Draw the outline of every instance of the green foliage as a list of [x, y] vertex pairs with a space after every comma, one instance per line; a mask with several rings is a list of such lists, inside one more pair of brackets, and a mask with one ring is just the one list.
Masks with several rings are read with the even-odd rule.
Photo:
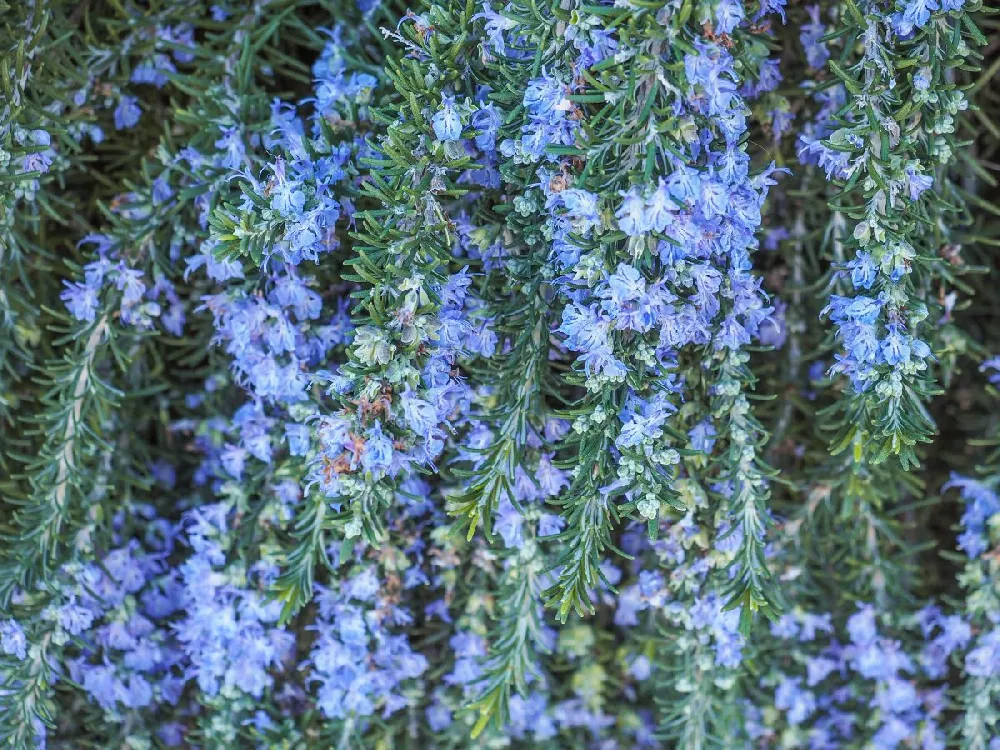
[[[630, 0], [608, 4], [423, 0], [412, 8], [334, 0], [30, 0], [0, 6], [0, 747], [321, 747], [807, 747], [829, 730], [831, 694], [855, 730], [830, 742], [867, 748], [895, 718], [908, 728], [906, 743], [989, 750], [1000, 728], [1000, 679], [983, 666], [1000, 609], [999, 513], [985, 513], [1000, 484], [995, 284], [1000, 150], [999, 21], [977, 0], [939, 5], [904, 32], [909, 0], [799, 4], [694, 0]], [[112, 640], [144, 618], [162, 663], [134, 670]], [[122, 549], [142, 583], [104, 589]], [[865, 613], [871, 612], [878, 657], [860, 667]], [[890, 687], [915, 691], [912, 712], [884, 707]], [[664, 214], [643, 229], [628, 203]], [[895, 655], [913, 666], [872, 678]], [[935, 663], [945, 632], [955, 641]]]

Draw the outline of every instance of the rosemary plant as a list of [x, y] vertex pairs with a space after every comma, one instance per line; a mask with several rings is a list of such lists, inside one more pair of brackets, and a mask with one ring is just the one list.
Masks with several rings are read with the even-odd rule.
[[788, 748], [1000, 748], [1000, 485], [996, 292], [1000, 145], [1000, 21], [980, 0], [554, 0], [251, 0], [0, 0], [0, 748]]

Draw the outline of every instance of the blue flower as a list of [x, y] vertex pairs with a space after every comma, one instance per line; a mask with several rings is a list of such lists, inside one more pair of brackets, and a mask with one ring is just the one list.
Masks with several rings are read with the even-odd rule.
[[383, 433], [380, 423], [376, 422], [366, 435], [362, 463], [365, 469], [376, 474], [384, 474], [390, 467], [394, 454], [393, 441]]
[[540, 537], [551, 536], [561, 533], [566, 524], [566, 520], [561, 516], [547, 513], [543, 513], [539, 520], [537, 533]]
[[414, 396], [412, 391], [406, 390], [401, 397], [404, 418], [407, 424], [414, 433], [428, 439], [433, 431], [441, 421], [435, 408], [430, 402]]
[[60, 297], [65, 303], [71, 315], [79, 321], [94, 321], [96, 317], [96, 312], [99, 302], [98, 290], [89, 284], [63, 281], [67, 288], [61, 292]]
[[889, 334], [882, 342], [880, 348], [880, 352], [886, 364], [892, 366], [896, 366], [909, 361], [911, 350], [908, 341], [909, 337], [902, 333], [898, 325], [893, 324], [889, 326]]
[[580, 234], [587, 234], [592, 228], [600, 227], [601, 221], [598, 209], [598, 197], [594, 194], [581, 189], [568, 189], [558, 194], [566, 209], [568, 215], [573, 221], [574, 229]]
[[863, 606], [848, 619], [847, 628], [852, 642], [859, 646], [867, 646], [872, 644], [878, 635], [874, 609], [870, 606]]
[[933, 177], [929, 175], [924, 175], [919, 173], [915, 165], [911, 164], [906, 167], [906, 174], [908, 178], [908, 191], [911, 200], [917, 200], [921, 195], [933, 185]]
[[600, 312], [596, 303], [586, 306], [571, 304], [564, 307], [561, 324], [557, 330], [566, 336], [566, 344], [569, 348], [579, 351], [588, 351], [607, 347], [607, 336], [610, 323]]
[[702, 452], [706, 454], [711, 454], [715, 443], [716, 430], [710, 419], [707, 418], [694, 426], [688, 433], [691, 449]]
[[791, 639], [796, 637], [799, 632], [799, 625], [795, 616], [791, 613], [786, 613], [770, 624], [770, 630], [771, 634], [779, 638], [786, 639]]
[[913, 85], [916, 90], [921, 92], [929, 90], [931, 82], [931, 71], [929, 67], [920, 67], [913, 76]]
[[907, 35], [913, 27], [921, 28], [927, 24], [933, 11], [940, 8], [938, 0], [908, 0], [905, 5], [898, 21], [893, 22], [900, 34]]
[[591, 26], [584, 30], [578, 27], [571, 27], [574, 47], [579, 51], [578, 64], [580, 68], [590, 68], [614, 54], [619, 48], [618, 40], [614, 36], [614, 30]]
[[247, 453], [246, 449], [231, 445], [226, 447], [221, 456], [222, 465], [229, 474], [237, 480], [241, 478], [244, 469]]
[[801, 680], [797, 678], [784, 678], [777, 688], [775, 695], [775, 708], [787, 711], [787, 720], [792, 726], [800, 724], [811, 716], [817, 705], [815, 695], [811, 692], [800, 688]]
[[524, 105], [534, 118], [560, 117], [567, 107], [564, 84], [556, 78], [543, 71], [542, 77], [531, 80], [526, 88], [523, 100]]
[[141, 115], [141, 111], [137, 98], [127, 95], [123, 95], [120, 100], [114, 112], [114, 121], [116, 129], [120, 130], [132, 128], [137, 124]]
[[1000, 628], [996, 628], [988, 633], [980, 636], [976, 643], [977, 647], [968, 653], [965, 659], [965, 668], [967, 673], [973, 677], [986, 678], [992, 678], [1000, 676]]
[[878, 272], [878, 268], [871, 257], [870, 254], [864, 251], [859, 251], [854, 259], [848, 264], [848, 268], [851, 269], [851, 280], [855, 288], [860, 289], [870, 289], [877, 277]]
[[784, 8], [787, 3], [787, 0], [761, 0], [760, 7], [758, 14], [758, 18], [771, 13], [778, 13], [783, 24], [785, 21], [785, 12]]
[[524, 524], [524, 518], [513, 505], [508, 497], [504, 496], [498, 506], [494, 523], [493, 533], [498, 534], [502, 537], [506, 548], [520, 548], [524, 542], [523, 530]]
[[441, 109], [432, 117], [432, 124], [435, 135], [439, 140], [446, 141], [460, 140], [463, 127], [460, 114], [456, 110], [453, 97], [444, 95]]
[[535, 471], [535, 478], [538, 483], [539, 489], [545, 497], [557, 496], [561, 490], [569, 485], [569, 480], [566, 472], [554, 465], [551, 460], [553, 454], [543, 454], [538, 461], [538, 465]]
[[475, 136], [475, 142], [478, 148], [487, 152], [495, 151], [495, 141], [502, 119], [498, 110], [491, 104], [479, 108], [473, 115], [471, 121], [471, 126], [480, 132]]
[[[842, 310], [842, 317], [869, 325], [874, 324], [882, 307], [882, 301], [863, 296], [859, 296], [854, 298], [836, 298], [836, 302], [842, 300], [846, 303]], [[831, 302], [835, 303], [835, 299], [832, 295]]]
[[83, 672], [82, 687], [103, 709], [112, 709], [127, 693], [125, 687], [117, 677], [115, 668], [110, 665], [93, 665], [85, 664], [81, 667]]
[[830, 55], [825, 42], [819, 40], [826, 35], [828, 29], [820, 20], [821, 9], [818, 4], [805, 7], [810, 19], [808, 23], [802, 25], [800, 29], [800, 40], [804, 48], [808, 65], [812, 68], [818, 70], [823, 69]]
[[812, 657], [807, 661], [806, 668], [806, 684], [810, 687], [814, 687], [819, 684], [838, 668], [837, 663], [831, 659], [823, 657]]
[[473, 20], [485, 19], [486, 46], [502, 56], [508, 51], [504, 34], [517, 26], [517, 22], [496, 12], [487, 2], [483, 2], [481, 12], [473, 16]]
[[20, 625], [15, 620], [5, 620], [0, 623], [0, 647], [6, 655], [13, 656], [19, 660], [25, 659], [27, 654], [27, 642], [25, 634]]
[[718, 336], [715, 341], [716, 348], [727, 348], [735, 351], [740, 349], [751, 342], [751, 338], [750, 334], [742, 324], [738, 321], [734, 315], [730, 314], [725, 317], [720, 327]]
[[246, 153], [241, 132], [237, 126], [221, 127], [221, 137], [215, 141], [215, 147], [222, 150], [221, 165], [231, 170], [238, 170], [243, 167]]
[[152, 60], [148, 60], [141, 63], [133, 69], [130, 79], [133, 83], [142, 84], [152, 84], [161, 89], [169, 80], [168, 74], [176, 73], [176, 68], [172, 60], [166, 54], [158, 53], [153, 55]]
[[659, 232], [665, 232], [672, 222], [674, 213], [679, 209], [672, 197], [671, 192], [664, 178], [660, 176], [657, 189], [651, 194], [646, 207], [646, 220], [651, 230]]
[[646, 208], [646, 203], [637, 186], [633, 186], [629, 191], [621, 193], [624, 200], [616, 213], [621, 231], [630, 236], [639, 236], [649, 231], [652, 225], [651, 220]]
[[93, 612], [76, 603], [75, 597], [71, 601], [61, 606], [57, 611], [59, 625], [70, 634], [74, 636], [78, 636], [91, 627], [94, 617]]
[[661, 437], [667, 418], [676, 411], [676, 407], [670, 402], [665, 394], [660, 393], [648, 401], [632, 396], [621, 416], [623, 426], [615, 444], [621, 448], [634, 448], [645, 445], [651, 447], [654, 441]]
[[716, 22], [714, 31], [718, 34], [731, 34], [743, 19], [745, 13], [742, 0], [720, 0], [715, 12]]
[[139, 303], [142, 299], [146, 289], [145, 283], [141, 279], [143, 272], [139, 270], [130, 268], [120, 265], [118, 269], [118, 274], [116, 282], [116, 287], [123, 292], [122, 305], [134, 305]]
[[310, 430], [307, 426], [299, 424], [289, 423], [285, 425], [285, 437], [288, 443], [289, 451], [292, 456], [303, 456], [307, 454], [309, 450], [311, 442]]
[[448, 708], [435, 699], [435, 702], [426, 708], [425, 712], [428, 722], [429, 729], [434, 732], [443, 732], [452, 722], [452, 713]]

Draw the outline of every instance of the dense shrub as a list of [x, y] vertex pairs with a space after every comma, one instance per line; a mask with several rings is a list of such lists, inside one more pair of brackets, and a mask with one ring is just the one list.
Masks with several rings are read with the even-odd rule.
[[0, 0], [0, 743], [8, 748], [649, 747], [1000, 749], [1000, 339], [995, 330], [1000, 23], [979, 0], [767, 0], [423, 1], [413, 8], [375, 0]]

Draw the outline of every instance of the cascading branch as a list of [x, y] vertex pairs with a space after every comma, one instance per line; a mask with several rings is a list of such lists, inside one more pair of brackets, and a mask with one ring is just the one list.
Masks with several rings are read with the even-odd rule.
[[422, 1], [410, 8], [366, 0], [130, 0], [0, 3], [0, 748], [511, 747], [1000, 748], [1000, 622], [995, 293], [1000, 92], [996, 79], [1000, 23], [978, 0], [877, 0], [806, 4], [774, 0]]
[[[614, 518], [635, 513], [654, 529], [658, 514], [695, 511], [671, 500], [685, 445], [676, 413], [688, 395], [687, 411], [703, 417], [699, 431], [721, 437], [717, 444], [730, 450], [719, 462], [727, 520], [741, 550], [730, 597], [748, 612], [769, 607], [762, 553], [767, 485], [755, 456], [758, 433], [744, 392], [751, 380], [743, 351], [772, 311], [750, 270], [749, 256], [773, 165], [754, 175], [744, 147], [747, 108], [738, 90], [744, 83], [727, 48], [715, 39], [734, 30], [744, 10], [726, 5], [706, 40], [699, 19], [665, 8], [651, 19], [636, 11], [618, 36], [616, 57], [630, 60], [626, 69], [598, 63], [599, 74], [589, 77], [593, 89], [567, 92], [566, 105], [547, 103], [548, 108], [570, 110], [576, 100], [597, 110], [591, 117], [581, 109], [579, 143], [573, 151], [586, 178], [592, 174], [606, 186], [599, 195], [575, 187], [548, 198], [547, 205], [566, 208], [555, 219], [564, 226], [556, 260], [561, 290], [566, 300], [560, 331], [569, 349], [581, 352], [582, 383], [589, 393], [575, 409], [573, 434], [584, 466], [595, 462], [593, 472], [578, 472], [567, 502], [569, 546], [558, 586], [552, 590], [562, 617], [572, 608], [587, 610], [587, 588], [596, 584], [600, 550], [609, 546]], [[641, 116], [629, 118], [620, 134], [610, 134], [616, 108], [629, 99]], [[709, 373], [685, 374], [677, 361], [689, 356], [704, 356]], [[616, 506], [612, 498], [623, 495], [626, 501]], [[579, 247], [573, 236], [588, 240]]]
[[925, 404], [936, 390], [928, 367], [934, 356], [923, 332], [936, 305], [936, 282], [948, 282], [954, 274], [942, 249], [947, 243], [954, 206], [944, 183], [946, 167], [954, 156], [945, 136], [955, 131], [955, 117], [968, 106], [964, 95], [954, 82], [954, 74], [973, 53], [970, 44], [979, 34], [968, 30], [964, 0], [915, 0], [888, 14], [876, 3], [844, 5], [840, 31], [845, 56], [829, 66], [846, 91], [832, 131], [818, 149], [826, 175], [842, 190], [831, 208], [850, 219], [842, 246], [855, 257], [841, 259], [842, 271], [850, 276], [853, 294], [831, 296], [827, 311], [844, 349], [831, 370], [849, 377], [853, 396], [844, 403], [834, 450], [852, 449], [878, 463], [895, 454], [905, 468], [918, 460], [913, 446], [928, 441], [936, 428]]

